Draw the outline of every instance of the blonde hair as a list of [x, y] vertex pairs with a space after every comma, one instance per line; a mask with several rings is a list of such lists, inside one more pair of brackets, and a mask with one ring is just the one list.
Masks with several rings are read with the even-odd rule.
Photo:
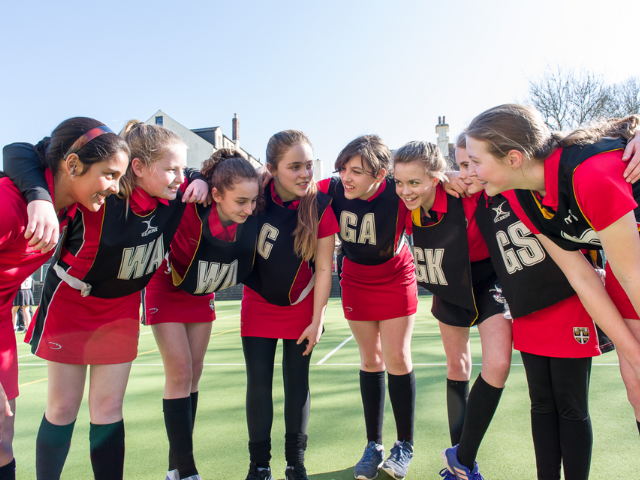
[[394, 165], [399, 164], [406, 164], [414, 162], [419, 163], [424, 169], [426, 174], [441, 181], [444, 180], [447, 169], [447, 163], [443, 157], [438, 147], [431, 143], [423, 141], [411, 141], [395, 151], [392, 158]]
[[[316, 202], [317, 192], [317, 186], [314, 179], [310, 178], [309, 190], [307, 194], [301, 198], [297, 211], [298, 215], [296, 228], [293, 233], [294, 239], [294, 252], [306, 261], [314, 260], [317, 246], [318, 224], [319, 220]], [[269, 140], [266, 152], [266, 162], [276, 171], [277, 165], [290, 148], [296, 145], [307, 144], [312, 147], [311, 141], [303, 132], [292, 130], [286, 130], [274, 134]]]
[[[187, 147], [184, 141], [175, 133], [163, 127], [155, 125], [148, 125], [137, 120], [130, 120], [125, 126], [119, 134], [127, 143], [131, 152], [131, 160], [138, 158], [146, 167], [150, 167], [156, 163], [170, 151], [177, 146]], [[130, 162], [126, 172], [120, 179], [120, 191], [118, 195], [121, 198], [129, 198], [136, 186], [136, 177], [132, 168], [132, 162]]]
[[545, 123], [539, 111], [532, 107], [514, 104], [505, 104], [487, 110], [476, 117], [467, 128], [465, 132], [467, 136], [486, 143], [487, 151], [496, 158], [503, 158], [512, 150], [520, 151], [527, 158], [542, 161], [549, 157], [556, 148], [577, 144], [584, 145], [595, 143], [605, 137], [631, 139], [634, 135], [640, 121], [640, 116], [633, 115], [620, 119], [606, 119], [575, 130], [567, 134], [560, 132], [551, 132]]

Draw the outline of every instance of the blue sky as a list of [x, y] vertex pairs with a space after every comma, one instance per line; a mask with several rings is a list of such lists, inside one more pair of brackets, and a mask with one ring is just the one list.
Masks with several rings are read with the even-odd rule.
[[478, 1], [267, 1], [135, 1], [83, 2], [61, 1], [3, 2], [0, 11], [0, 146], [16, 141], [37, 142], [65, 118], [81, 115], [97, 118], [118, 131], [130, 117], [146, 120], [160, 108], [190, 129], [219, 125], [231, 137], [231, 118], [238, 112], [241, 124], [241, 146], [263, 160], [266, 143], [272, 134], [287, 127], [302, 130], [313, 140], [315, 157], [322, 159], [326, 176], [343, 145], [362, 133], [378, 133], [392, 149], [415, 139], [434, 141], [438, 115], [446, 115], [452, 140], [476, 114], [492, 106], [525, 98], [528, 80], [540, 76], [548, 65], [589, 69], [614, 82], [640, 73], [637, 56], [635, 19], [640, 18], [640, 2], [632, 0]]

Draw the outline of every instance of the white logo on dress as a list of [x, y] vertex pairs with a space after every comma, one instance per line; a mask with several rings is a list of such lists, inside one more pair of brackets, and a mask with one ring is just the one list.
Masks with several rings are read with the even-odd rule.
[[60, 344], [55, 343], [51, 342], [49, 342], [49, 345], [51, 349], [55, 349], [58, 350], [62, 348]]
[[568, 211], [569, 215], [565, 218], [564, 219], [565, 223], [568, 224], [573, 223], [571, 222], [575, 219], [576, 221], [580, 220], [571, 212], [570, 208]]
[[583, 243], [600, 246], [601, 242], [599, 238], [597, 233], [592, 229], [586, 229], [579, 238], [568, 234], [563, 231], [561, 233], [564, 238], [571, 241], [578, 243]]
[[496, 212], [496, 216], [494, 220], [494, 223], [496, 223], [508, 217], [509, 217], [511, 212], [503, 212], [502, 209], [503, 205], [507, 202], [505, 201], [496, 208], [491, 208]]
[[141, 222], [147, 224], [147, 230], [140, 235], [144, 237], [150, 234], [155, 233], [158, 229], [158, 227], [151, 226], [151, 222], [155, 216], [153, 216], [147, 221], [146, 221]]
[[157, 308], [150, 308], [149, 311], [150, 315], [151, 314], [157, 313], [159, 309]]

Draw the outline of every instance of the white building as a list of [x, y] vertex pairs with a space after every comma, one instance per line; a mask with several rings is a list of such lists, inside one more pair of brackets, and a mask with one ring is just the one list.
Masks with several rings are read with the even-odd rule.
[[222, 128], [218, 126], [214, 127], [195, 129], [192, 130], [184, 126], [159, 109], [152, 117], [144, 123], [162, 126], [176, 133], [188, 145], [187, 156], [187, 166], [200, 169], [203, 162], [209, 158], [211, 154], [221, 148], [226, 148], [238, 150], [242, 156], [251, 162], [254, 167], [258, 167], [262, 165], [260, 161], [240, 147], [239, 132], [239, 121], [236, 113], [232, 121], [232, 140], [222, 133]]

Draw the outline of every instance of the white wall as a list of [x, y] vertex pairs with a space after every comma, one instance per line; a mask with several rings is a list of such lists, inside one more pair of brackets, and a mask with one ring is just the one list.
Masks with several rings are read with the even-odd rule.
[[208, 159], [214, 150], [213, 145], [208, 142], [179, 123], [167, 115], [161, 109], [148, 120], [144, 123], [155, 125], [157, 116], [163, 116], [163, 126], [177, 134], [188, 145], [187, 156], [187, 166], [190, 167], [200, 169], [204, 161]]

